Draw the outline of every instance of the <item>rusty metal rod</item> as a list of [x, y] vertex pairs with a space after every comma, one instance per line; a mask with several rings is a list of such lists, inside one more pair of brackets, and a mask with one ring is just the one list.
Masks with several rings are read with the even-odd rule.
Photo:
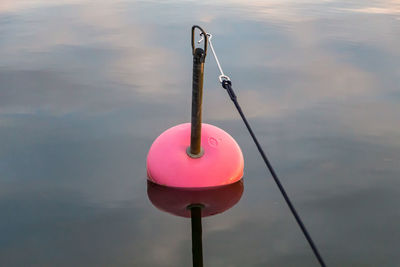
[[196, 48], [193, 55], [193, 69], [192, 92], [192, 101], [191, 124], [191, 132], [190, 147], [190, 151], [188, 151], [188, 155], [194, 158], [202, 157], [203, 152], [201, 146], [201, 133], [202, 111], [202, 103], [203, 87], [204, 67], [205, 53], [202, 48]]

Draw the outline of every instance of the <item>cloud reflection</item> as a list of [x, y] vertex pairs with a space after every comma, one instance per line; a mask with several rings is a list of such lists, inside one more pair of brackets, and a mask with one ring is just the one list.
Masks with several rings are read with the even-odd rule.
[[[225, 71], [232, 77], [239, 99], [277, 168], [328, 261], [340, 266], [362, 264], [385, 265], [385, 260], [371, 250], [390, 257], [390, 263], [399, 262], [395, 244], [399, 214], [388, 207], [398, 201], [399, 151], [399, 63], [398, 4], [394, 1], [371, 2], [321, 1], [226, 1], [184, 2], [140, 1], [132, 2], [116, 1], [2, 1], [0, 5], [0, 96], [0, 209], [4, 218], [0, 224], [4, 231], [0, 244], [0, 260], [25, 265], [36, 260], [44, 265], [86, 265], [187, 266], [190, 261], [190, 228], [188, 222], [163, 214], [152, 208], [145, 194], [145, 160], [147, 151], [155, 137], [168, 127], [190, 119], [191, 59], [189, 40], [189, 27], [200, 22], [215, 34], [214, 44]], [[206, 261], [212, 266], [286, 265], [309, 266], [314, 262], [306, 245], [263, 166], [225, 93], [216, 82], [217, 70], [210, 54], [206, 66], [204, 117], [232, 133], [240, 144], [246, 157], [246, 191], [241, 202], [226, 214], [205, 220]]]

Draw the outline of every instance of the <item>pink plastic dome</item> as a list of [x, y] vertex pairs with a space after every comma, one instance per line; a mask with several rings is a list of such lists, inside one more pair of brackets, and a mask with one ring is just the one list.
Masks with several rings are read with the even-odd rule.
[[171, 187], [188, 188], [200, 188], [221, 186], [234, 183], [241, 179], [243, 175], [244, 162], [242, 153], [240, 148], [234, 139], [227, 133], [218, 127], [208, 124], [202, 124], [201, 139], [201, 145], [204, 151], [204, 155], [199, 158], [192, 158], [187, 155], [186, 150], [190, 143], [191, 123], [186, 123], [172, 127], [161, 134], [153, 143], [149, 151], [147, 158], [147, 174], [149, 180], [160, 185]]

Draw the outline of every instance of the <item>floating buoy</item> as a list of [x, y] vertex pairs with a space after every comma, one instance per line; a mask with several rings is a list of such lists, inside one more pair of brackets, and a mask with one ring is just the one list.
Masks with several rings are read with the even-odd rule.
[[[207, 34], [199, 26], [192, 26], [192, 35], [193, 71], [192, 96], [192, 111], [191, 124], [187, 123], [178, 125], [171, 128], [162, 133], [153, 143], [149, 151], [147, 158], [147, 175], [149, 180], [157, 184], [170, 187], [187, 188], [202, 188], [222, 186], [234, 183], [240, 180], [243, 175], [244, 162], [242, 153], [240, 147], [230, 135], [218, 127], [208, 124], [201, 123], [201, 114], [204, 68], [204, 64], [207, 50]], [[194, 47], [194, 32], [195, 28], [201, 29], [204, 42], [204, 49]]]
[[226, 185], [236, 182], [242, 178], [243, 174], [243, 157], [240, 148], [234, 139], [227, 133], [218, 127], [208, 124], [202, 124], [201, 140], [202, 148], [204, 152], [202, 156], [198, 158], [193, 158], [188, 155], [186, 150], [190, 143], [190, 123], [180, 124], [167, 130], [156, 139], [150, 149], [147, 159], [148, 179], [153, 182], [162, 185], [174, 187], [195, 188], [212, 187]]

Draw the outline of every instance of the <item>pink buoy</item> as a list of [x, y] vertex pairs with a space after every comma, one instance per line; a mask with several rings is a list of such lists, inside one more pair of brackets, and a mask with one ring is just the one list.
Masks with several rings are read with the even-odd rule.
[[[169, 129], [164, 132], [155, 140], [150, 149], [147, 158], [147, 175], [149, 180], [157, 184], [169, 187], [184, 188], [205, 188], [216, 187], [231, 184], [236, 182], [242, 178], [244, 165], [242, 152], [234, 139], [227, 133], [218, 127], [202, 123], [202, 103], [203, 87], [204, 65], [207, 49], [207, 42], [208, 34], [200, 27], [195, 24], [192, 28], [192, 44], [193, 66], [191, 124], [187, 123], [178, 125]], [[194, 32], [197, 27], [202, 33], [201, 35], [204, 40], [204, 49], [200, 48], [195, 48], [194, 43], [195, 43]]]
[[147, 169], [148, 179], [153, 182], [164, 186], [186, 188], [200, 188], [221, 186], [234, 183], [241, 179], [243, 175], [244, 162], [242, 153], [240, 148], [234, 139], [227, 133], [218, 127], [208, 124], [202, 124], [201, 135], [201, 144], [204, 154], [198, 158], [193, 158], [188, 155], [187, 150], [190, 144], [191, 128], [190, 122], [172, 127], [161, 134], [153, 143], [149, 151], [147, 158]]

